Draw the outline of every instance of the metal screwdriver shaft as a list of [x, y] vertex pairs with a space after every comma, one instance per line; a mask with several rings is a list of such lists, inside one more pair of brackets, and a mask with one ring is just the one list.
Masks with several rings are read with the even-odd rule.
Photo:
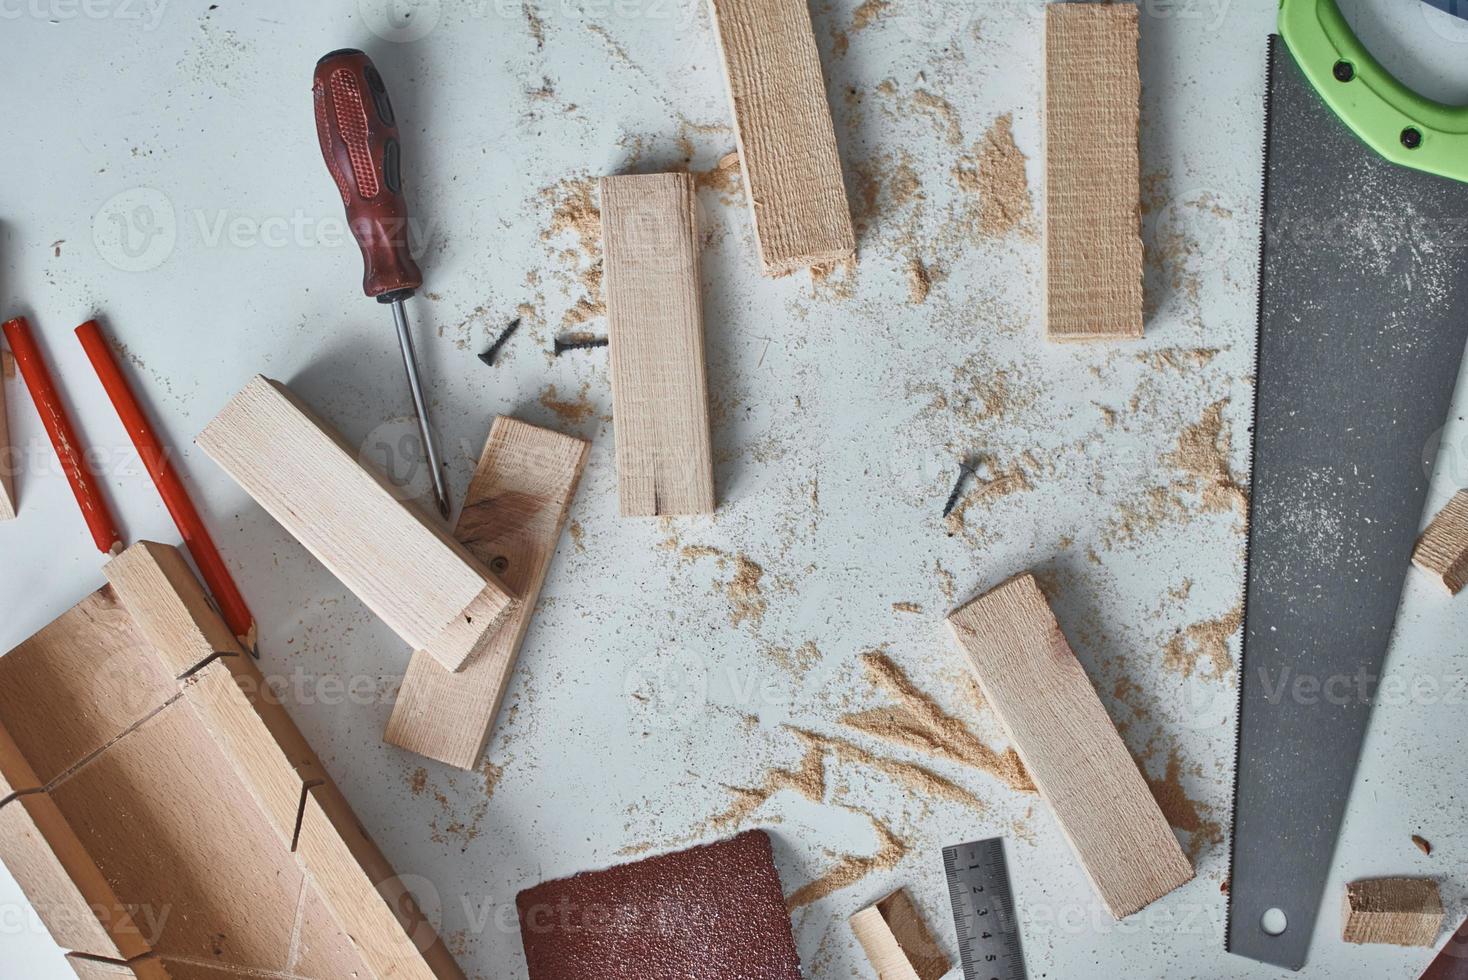
[[444, 518], [449, 516], [448, 497], [444, 481], [439, 451], [429, 415], [429, 411], [419, 378], [413, 342], [404, 304], [401, 299], [395, 299], [391, 304], [408, 381], [427, 458], [430, 468], [437, 507]]
[[438, 447], [429, 416], [404, 303], [422, 284], [423, 276], [409, 250], [409, 211], [402, 191], [401, 152], [395, 118], [384, 81], [369, 57], [357, 49], [345, 49], [328, 53], [316, 65], [313, 88], [316, 122], [323, 156], [344, 203], [350, 227], [360, 247], [365, 265], [364, 292], [381, 303], [391, 306], [439, 513], [447, 519], [450, 509]]

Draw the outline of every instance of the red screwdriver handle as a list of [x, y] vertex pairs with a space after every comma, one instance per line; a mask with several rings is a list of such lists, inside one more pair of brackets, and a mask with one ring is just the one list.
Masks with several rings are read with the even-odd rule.
[[409, 250], [409, 210], [402, 192], [399, 139], [392, 108], [384, 82], [369, 57], [357, 49], [341, 49], [320, 59], [314, 73], [313, 88], [316, 122], [323, 156], [344, 202], [349, 225], [361, 249], [365, 265], [364, 292], [384, 302], [405, 298], [422, 285], [422, 275]]

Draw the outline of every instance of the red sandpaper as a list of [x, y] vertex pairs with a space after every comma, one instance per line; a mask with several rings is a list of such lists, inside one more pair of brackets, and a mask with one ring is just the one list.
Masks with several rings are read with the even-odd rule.
[[541, 884], [518, 893], [517, 903], [530, 980], [801, 980], [799, 960], [768, 835], [762, 831], [750, 831], [721, 842]]

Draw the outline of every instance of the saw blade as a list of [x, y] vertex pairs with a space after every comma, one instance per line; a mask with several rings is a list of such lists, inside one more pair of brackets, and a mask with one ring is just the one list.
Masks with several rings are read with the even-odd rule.
[[1468, 185], [1392, 165], [1358, 140], [1319, 98], [1278, 36], [1270, 39], [1252, 476], [1227, 947], [1232, 952], [1289, 969], [1303, 967], [1424, 506], [1435, 438], [1444, 426], [1468, 332]]

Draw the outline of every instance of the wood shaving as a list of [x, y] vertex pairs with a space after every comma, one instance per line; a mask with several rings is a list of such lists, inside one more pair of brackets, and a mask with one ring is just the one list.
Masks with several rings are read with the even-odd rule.
[[1433, 849], [1431, 844], [1427, 840], [1420, 836], [1415, 834], [1411, 836], [1412, 843], [1425, 855], [1430, 856]]
[[906, 272], [908, 281], [909, 301], [914, 305], [921, 305], [928, 297], [931, 287], [931, 279], [928, 270], [921, 260], [914, 258], [909, 261]]
[[808, 730], [791, 728], [807, 745], [819, 747], [834, 754], [840, 761], [872, 768], [894, 780], [921, 799], [937, 798], [967, 806], [981, 812], [987, 811], [987, 805], [971, 793], [946, 778], [923, 766], [877, 755], [847, 740], [819, 734]]
[[764, 573], [763, 568], [745, 555], [741, 554], [734, 557], [735, 573], [725, 586], [730, 603], [730, 623], [736, 627], [747, 620], [756, 625], [761, 623], [767, 608], [759, 583]]
[[826, 787], [826, 774], [823, 749], [812, 745], [806, 751], [797, 767], [793, 769], [775, 768], [767, 771], [761, 784], [750, 787], [724, 786], [734, 797], [731, 806], [705, 820], [705, 826], [725, 834], [738, 827], [774, 795], [784, 790], [793, 791], [816, 803], [824, 802]]
[[591, 383], [587, 382], [582, 385], [578, 394], [574, 400], [565, 400], [559, 397], [556, 385], [550, 383], [542, 392], [539, 398], [540, 404], [553, 412], [564, 422], [570, 424], [578, 424], [596, 416], [596, 407], [589, 401], [588, 394]]

